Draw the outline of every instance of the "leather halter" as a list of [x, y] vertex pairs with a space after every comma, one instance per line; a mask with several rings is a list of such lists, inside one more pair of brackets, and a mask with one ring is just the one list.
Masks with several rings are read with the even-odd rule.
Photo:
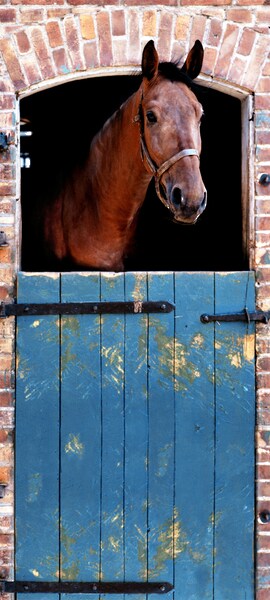
[[156, 166], [149, 153], [146, 145], [144, 137], [144, 133], [142, 113], [142, 102], [141, 100], [139, 107], [138, 113], [133, 120], [135, 122], [139, 122], [140, 128], [140, 143], [142, 160], [144, 164], [146, 163], [147, 167], [146, 167], [155, 178], [155, 186], [156, 192], [159, 198], [166, 207], [166, 208], [170, 209], [170, 206], [162, 195], [160, 191], [160, 180], [163, 174], [174, 164], [183, 158], [187, 156], [197, 156], [199, 159], [199, 152], [195, 149], [191, 148], [185, 149], [177, 153], [173, 156], [167, 160], [158, 167]]

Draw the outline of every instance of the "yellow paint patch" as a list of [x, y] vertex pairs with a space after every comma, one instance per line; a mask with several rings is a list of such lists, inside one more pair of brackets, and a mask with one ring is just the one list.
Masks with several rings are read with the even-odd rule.
[[232, 366], [233, 366], [236, 368], [240, 368], [242, 367], [242, 363], [241, 354], [242, 353], [238, 352], [234, 354], [228, 354], [228, 357]]
[[29, 571], [36, 577], [39, 577], [40, 575], [39, 571], [35, 570], [37, 569], [33, 569]]
[[79, 455], [82, 455], [84, 451], [84, 445], [80, 442], [79, 435], [69, 434], [69, 440], [65, 446], [65, 450], [66, 454], [71, 453]]
[[245, 359], [249, 362], [251, 362], [254, 360], [255, 350], [255, 335], [253, 334], [248, 334], [244, 336], [243, 345], [243, 351]]
[[119, 552], [120, 548], [120, 544], [119, 540], [115, 538], [112, 536], [110, 536], [108, 540], [109, 544], [114, 552]]
[[36, 328], [39, 327], [40, 323], [40, 322], [39, 320], [35, 320], [32, 324], [31, 326], [32, 328]]
[[199, 333], [195, 335], [191, 341], [191, 346], [200, 349], [203, 347], [204, 343], [204, 338], [202, 334]]
[[137, 273], [136, 275], [136, 279], [134, 289], [132, 293], [132, 298], [136, 301], [143, 301], [145, 298], [145, 282], [146, 278], [145, 277], [145, 273]]

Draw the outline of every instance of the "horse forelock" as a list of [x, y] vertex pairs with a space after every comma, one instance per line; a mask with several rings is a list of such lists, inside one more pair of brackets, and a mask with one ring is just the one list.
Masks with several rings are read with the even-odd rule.
[[179, 82], [183, 83], [193, 91], [196, 92], [197, 86], [192, 79], [188, 76], [186, 72], [179, 68], [178, 62], [171, 62], [163, 62], [159, 63], [158, 69], [158, 73], [163, 77], [168, 80], [172, 82]]

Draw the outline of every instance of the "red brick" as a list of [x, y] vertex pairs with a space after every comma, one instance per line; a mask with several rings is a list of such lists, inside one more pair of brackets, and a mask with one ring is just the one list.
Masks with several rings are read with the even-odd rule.
[[[144, 11], [143, 16], [142, 31], [142, 35], [148, 37], [155, 37], [157, 33], [157, 16], [156, 11], [152, 10], [147, 10], [149, 11]], [[176, 32], [175, 34], [178, 39], [177, 30], [177, 24], [176, 27]], [[178, 17], [179, 21], [180, 17]]]
[[[210, 3], [209, 0], [181, 0], [181, 6], [193, 6], [191, 5], [198, 6], [209, 6]], [[222, 5], [226, 6], [231, 4], [231, 0], [214, 0], [213, 4], [211, 1], [211, 5], [217, 6]]]
[[255, 110], [270, 110], [270, 95], [268, 94], [256, 94], [255, 97]]
[[205, 27], [206, 27], [207, 19], [204, 15], [199, 15], [194, 17], [192, 23], [192, 27], [190, 37], [190, 48], [198, 38], [200, 40], [203, 42]]
[[259, 163], [265, 163], [270, 161], [270, 148], [259, 146], [257, 146], [256, 149], [256, 158]]
[[265, 479], [270, 481], [270, 465], [261, 465], [261, 464], [257, 466], [257, 475], [258, 479]]
[[213, 48], [210, 48], [206, 47], [205, 49], [203, 62], [202, 71], [206, 74], [212, 75], [217, 56], [217, 49]]
[[266, 62], [263, 68], [262, 73], [263, 76], [270, 76], [270, 61], [266, 61]]
[[21, 53], [25, 53], [29, 52], [30, 48], [30, 46], [29, 39], [27, 35], [24, 31], [19, 31], [21, 32], [16, 33], [16, 37], [19, 51]]
[[44, 78], [50, 78], [54, 76], [54, 70], [52, 64], [51, 58], [44, 38], [41, 30], [36, 27], [31, 31], [31, 36], [34, 47], [38, 60], [39, 67]]
[[[85, 5], [86, 4], [96, 4], [96, 0], [91, 0], [88, 2], [85, 1], [87, 0], [69, 0], [69, 4], [73, 6]], [[114, 4], [114, 2], [107, 2], [106, 0], [106, 4], [110, 4], [110, 3]]]
[[92, 40], [96, 38], [95, 29], [93, 15], [89, 14], [83, 14], [79, 16], [81, 17], [80, 18], [81, 34], [83, 39], [90, 40]]
[[242, 81], [242, 84], [252, 90], [256, 89], [256, 85], [260, 75], [260, 70], [258, 69], [258, 65], [262, 64], [268, 55], [269, 53], [269, 40], [264, 37], [260, 37], [256, 46], [255, 45], [251, 56], [251, 60], [249, 63], [249, 67]]
[[48, 8], [47, 11], [47, 18], [50, 19], [62, 19], [71, 13], [72, 9], [70, 8], [64, 7], [66, 8]]
[[22, 89], [26, 87], [26, 83], [20, 67], [20, 65], [15, 52], [14, 48], [10, 39], [2, 38], [0, 41], [0, 51], [2, 51], [4, 60], [6, 64], [10, 77], [16, 89], [18, 90]]
[[258, 230], [263, 231], [261, 230], [269, 231], [270, 229], [270, 216], [257, 216], [256, 219], [256, 230]]
[[160, 59], [161, 60], [170, 60], [170, 53], [172, 33], [173, 21], [173, 14], [166, 12], [161, 13], [159, 26], [158, 39], [158, 47], [157, 47]]
[[107, 12], [103, 11], [97, 14], [97, 22], [99, 43], [100, 53], [100, 62], [102, 66], [108, 66], [113, 65], [113, 60], [111, 40], [111, 34], [109, 16]]
[[8, 247], [0, 248], [0, 260], [2, 264], [8, 264], [12, 261], [13, 257], [13, 250], [10, 246], [6, 246]]
[[[269, 8], [264, 8], [260, 9], [257, 9], [256, 14], [256, 23], [258, 23], [262, 22], [267, 24], [268, 26], [269, 24]], [[261, 4], [266, 4], [266, 2], [261, 2]]]
[[229, 71], [228, 78], [231, 82], [239, 83], [239, 81], [241, 81], [244, 70], [246, 65], [245, 60], [245, 59], [238, 56], [239, 57], [236, 56], [233, 60]]
[[95, 42], [86, 42], [83, 47], [84, 51], [84, 56], [87, 69], [88, 68], [94, 68], [98, 66], [99, 65], [98, 61], [97, 46]]
[[258, 357], [257, 364], [257, 368], [261, 371], [269, 371], [270, 373], [270, 357]]
[[232, 8], [227, 10], [227, 20], [246, 24], [252, 22], [252, 15], [251, 11], [247, 11], [246, 9]]
[[128, 32], [129, 30], [128, 47], [128, 59], [131, 64], [140, 64], [141, 58], [141, 53], [140, 42], [138, 33], [139, 29], [139, 18], [138, 14], [136, 10], [129, 10], [129, 25]]
[[248, 56], [251, 54], [252, 50], [256, 37], [254, 30], [248, 29], [244, 29], [244, 30], [241, 36], [239, 44], [237, 50], [238, 53], [243, 55]]
[[5, 515], [1, 515], [0, 518], [0, 529], [3, 531], [1, 532], [6, 531], [12, 532], [13, 528], [13, 521], [12, 517]]
[[125, 35], [126, 31], [125, 26], [125, 14], [124, 10], [117, 10], [113, 12], [112, 13], [112, 34], [115, 36], [121, 36]]
[[4, 110], [13, 109], [15, 108], [15, 99], [14, 94], [12, 95], [1, 95], [0, 100], [0, 110]]
[[[153, 0], [126, 0], [125, 3], [125, 5], [134, 6], [146, 6], [153, 5]], [[177, 0], [162, 0], [162, 6], [177, 6], [178, 4]], [[109, 3], [115, 3], [113, 1]], [[107, 3], [108, 5], [108, 2], [106, 2]]]
[[14, 402], [14, 395], [12, 392], [8, 391], [0, 391], [0, 406], [3, 407], [8, 407], [13, 406]]
[[50, 45], [53, 48], [63, 45], [63, 40], [59, 24], [57, 21], [51, 21], [47, 23], [46, 28], [47, 33]]
[[270, 77], [261, 77], [258, 84], [257, 89], [258, 92], [265, 93], [269, 93], [270, 91]]
[[237, 41], [239, 30], [237, 26], [231, 24], [227, 24], [225, 33], [215, 68], [215, 75], [219, 77], [226, 78], [230, 67], [230, 63], [233, 52]]
[[[46, 0], [23, 0], [23, 3], [22, 0], [11, 0], [11, 4], [16, 5], [20, 4], [29, 5], [43, 5], [50, 4], [48, 5], [55, 4], [61, 5], [65, 3], [65, 0], [52, 0], [54, 1]], [[71, 3], [70, 0], [69, 3]]]
[[269, 600], [270, 590], [270, 589], [257, 589], [256, 594], [256, 600]]
[[64, 22], [66, 34], [68, 50], [71, 62], [74, 70], [80, 70], [84, 67], [80, 50], [79, 40], [78, 35], [75, 18], [72, 16], [67, 16]]
[[[270, 553], [264, 552], [258, 552], [256, 555], [257, 566], [260, 567], [266, 567], [270, 565]], [[269, 600], [269, 590], [268, 593], [267, 599]]]
[[35, 23], [40, 23], [44, 21], [44, 14], [43, 10], [39, 9], [27, 9], [25, 10], [21, 10], [21, 22], [25, 24], [33, 25]]
[[175, 38], [178, 40], [186, 40], [189, 36], [191, 17], [190, 15], [179, 15], [177, 18], [175, 29]]
[[[270, 388], [270, 374], [260, 373], [257, 374], [258, 383], [261, 388]], [[268, 301], [269, 297], [269, 290], [267, 290], [266, 298]], [[261, 294], [261, 289], [260, 291], [260, 296]], [[267, 310], [266, 306], [265, 309], [266, 310]]]
[[16, 182], [1, 182], [0, 180], [0, 196], [3, 195], [3, 196], [14, 195], [16, 194]]
[[71, 67], [70, 66], [68, 57], [65, 48], [58, 48], [60, 49], [55, 49], [53, 52], [54, 61], [56, 66], [57, 72], [62, 75], [71, 71]]
[[[269, 1], [267, 0], [252, 0], [252, 5], [261, 5]], [[247, 0], [236, 0], [236, 4], [240, 6], [247, 6]]]
[[207, 39], [207, 43], [211, 46], [219, 46], [220, 41], [222, 33], [222, 26], [223, 26], [222, 22], [218, 19], [213, 18], [210, 22], [210, 27]]
[[31, 55], [28, 55], [22, 56], [21, 60], [21, 64], [22, 64], [26, 73], [29, 84], [30, 85], [32, 85], [38, 82], [42, 79], [41, 73], [39, 69], [35, 55], [29, 54]]
[[0, 8], [0, 23], [12, 23], [16, 22], [16, 11], [15, 9], [5, 8]]
[[261, 144], [270, 144], [270, 129], [269, 131], [265, 130], [257, 130], [256, 133], [256, 143]]
[[11, 478], [11, 470], [10, 466], [0, 466], [0, 483], [4, 483], [7, 484], [10, 482]]

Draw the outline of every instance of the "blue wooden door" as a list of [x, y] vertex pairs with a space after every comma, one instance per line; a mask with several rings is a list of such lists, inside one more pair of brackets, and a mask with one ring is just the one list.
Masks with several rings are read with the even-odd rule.
[[[241, 272], [225, 274], [201, 273], [54, 274], [18, 275], [18, 302], [49, 302], [131, 300], [168, 300], [175, 303], [175, 311], [167, 314], [49, 316], [21, 317], [17, 319], [16, 487], [16, 579], [39, 581], [169, 581], [176, 590], [166, 595], [177, 600], [253, 600], [254, 444], [254, 325], [242, 323], [201, 323], [200, 314], [241, 311], [245, 307], [254, 310], [254, 274]], [[53, 600], [55, 595], [39, 595], [39, 600]], [[133, 600], [146, 599], [138, 595]]]

